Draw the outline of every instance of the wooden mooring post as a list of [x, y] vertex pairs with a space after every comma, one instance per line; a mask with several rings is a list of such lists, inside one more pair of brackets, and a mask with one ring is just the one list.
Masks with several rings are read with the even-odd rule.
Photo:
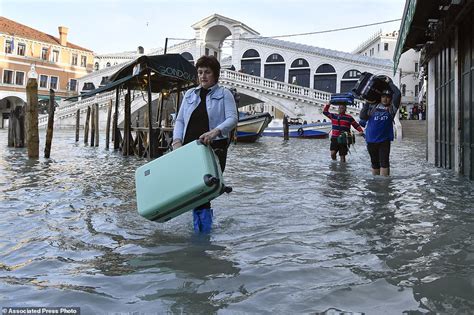
[[86, 119], [84, 129], [84, 144], [88, 144], [88, 140], [89, 126], [90, 117], [91, 113], [91, 109], [90, 106], [88, 106], [86, 115]]
[[284, 140], [289, 140], [289, 128], [288, 119], [286, 115], [284, 115], [283, 120], [283, 128]]
[[49, 102], [48, 121], [45, 146], [44, 152], [44, 156], [45, 158], [49, 158], [50, 157], [51, 147], [53, 135], [54, 122], [55, 104], [55, 93], [53, 89], [50, 89]]
[[26, 136], [28, 152], [28, 158], [39, 158], [39, 144], [38, 121], [38, 86], [36, 78], [29, 78], [27, 82], [27, 88], [26, 86], [27, 96], [26, 121]]
[[119, 110], [120, 94], [120, 90], [118, 87], [116, 90], [114, 118], [113, 121], [113, 139], [112, 139], [114, 143], [114, 150], [116, 150], [120, 148], [121, 137], [120, 132], [118, 126], [118, 114]]
[[80, 109], [77, 109], [76, 114], [76, 124], [75, 141], [78, 142], [79, 140], [80, 124]]
[[95, 146], [98, 147], [99, 145], [99, 104], [95, 103], [97, 104], [94, 104], [95, 108]]
[[111, 120], [111, 116], [113, 103], [111, 99], [108, 108], [107, 114], [106, 129], [105, 147], [108, 151], [109, 147], [109, 140]]
[[91, 107], [91, 113], [90, 124], [91, 128], [90, 137], [90, 147], [95, 146], [95, 106], [94, 103]]
[[125, 157], [126, 156], [130, 155], [131, 151], [130, 149], [131, 127], [131, 97], [130, 90], [129, 88], [125, 97], [124, 119], [123, 137], [122, 146], [122, 153]]

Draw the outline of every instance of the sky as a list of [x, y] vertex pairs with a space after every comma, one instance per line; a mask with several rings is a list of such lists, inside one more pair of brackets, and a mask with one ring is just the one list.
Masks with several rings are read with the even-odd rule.
[[[322, 31], [392, 20], [402, 18], [405, 0], [218, 0], [211, 1], [169, 0], [12, 0], [0, 0], [0, 15], [59, 38], [58, 25], [69, 27], [68, 41], [93, 51], [98, 54], [111, 53], [136, 50], [138, 46], [143, 46], [146, 52], [152, 49], [164, 47], [165, 38], [194, 38], [194, 32], [191, 25], [213, 14], [219, 14], [240, 21], [264, 36], [274, 36]], [[379, 30], [390, 32], [399, 29], [400, 21], [384, 24], [344, 31], [283, 38], [279, 39], [347, 52], [351, 52], [359, 45]], [[181, 42], [170, 40], [168, 46]]]

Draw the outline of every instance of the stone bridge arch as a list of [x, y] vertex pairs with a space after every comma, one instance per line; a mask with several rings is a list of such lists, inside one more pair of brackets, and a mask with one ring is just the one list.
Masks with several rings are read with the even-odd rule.
[[222, 16], [218, 14], [214, 14], [192, 25], [193, 28], [196, 32], [196, 41], [198, 45], [197, 51], [199, 55], [195, 57], [198, 58], [203, 55], [214, 55], [221, 61], [222, 45], [225, 39], [229, 37], [233, 39], [237, 39], [244, 34], [259, 35], [259, 33], [239, 21]]
[[284, 98], [264, 93], [255, 90], [249, 89], [243, 86], [238, 86], [222, 83], [220, 84], [229, 88], [235, 88], [241, 96], [241, 100], [245, 100], [240, 102], [239, 107], [243, 107], [249, 105], [259, 103], [264, 103], [275, 107], [281, 111], [285, 114], [291, 117], [296, 117], [301, 115], [304, 110], [304, 106], [302, 103], [292, 99]]

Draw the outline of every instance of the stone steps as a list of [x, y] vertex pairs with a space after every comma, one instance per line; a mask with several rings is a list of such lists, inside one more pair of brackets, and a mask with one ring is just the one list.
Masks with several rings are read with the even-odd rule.
[[403, 133], [403, 138], [414, 139], [421, 139], [426, 140], [427, 135], [426, 124], [426, 120], [401, 120], [401, 122]]

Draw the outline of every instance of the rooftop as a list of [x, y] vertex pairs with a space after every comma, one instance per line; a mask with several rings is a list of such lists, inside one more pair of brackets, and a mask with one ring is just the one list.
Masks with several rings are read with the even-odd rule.
[[289, 49], [297, 50], [303, 52], [331, 58], [336, 58], [354, 62], [366, 64], [381, 67], [393, 67], [393, 61], [388, 59], [382, 59], [376, 58], [344, 52], [312, 46], [304, 44], [297, 43], [270, 38], [260, 37], [253, 37], [251, 38], [242, 38], [245, 40], [262, 44]]
[[[0, 33], [2, 33], [13, 37], [17, 37], [34, 40], [42, 42], [56, 45], [61, 46], [59, 38], [45, 33], [22, 24], [6, 18], [0, 15]], [[92, 52], [91, 50], [87, 49], [71, 43], [67, 41], [66, 47], [83, 51]]]

